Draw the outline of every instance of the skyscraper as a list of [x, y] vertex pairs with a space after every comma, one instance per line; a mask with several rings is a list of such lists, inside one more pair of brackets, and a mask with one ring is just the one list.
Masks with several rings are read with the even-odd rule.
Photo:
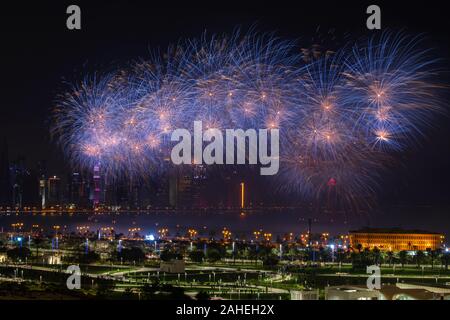
[[54, 206], [61, 205], [62, 196], [61, 181], [59, 177], [55, 176], [48, 178], [47, 197], [47, 206]]
[[78, 208], [86, 207], [88, 199], [87, 194], [87, 189], [85, 181], [81, 173], [77, 172], [73, 172], [69, 177], [69, 198], [70, 204], [74, 205]]
[[0, 154], [0, 206], [10, 206], [12, 203], [12, 191], [9, 161], [8, 146], [5, 138], [2, 147]]
[[44, 175], [41, 175], [39, 179], [39, 192], [41, 208], [44, 209], [46, 208], [46, 190], [47, 192], [46, 184], [46, 180]]
[[104, 184], [102, 180], [100, 163], [98, 163], [94, 166], [93, 171], [93, 186], [91, 195], [92, 203], [94, 208], [98, 208], [104, 201], [105, 196], [104, 191]]
[[27, 170], [25, 166], [25, 160], [23, 156], [19, 156], [10, 166], [10, 168], [12, 187], [12, 203], [14, 207], [19, 208], [23, 208], [23, 193], [24, 183], [26, 179], [27, 174], [28, 174]]
[[46, 178], [47, 174], [46, 165], [45, 161], [39, 161], [38, 166], [39, 187], [39, 191], [40, 203], [42, 209], [46, 208], [47, 188]]

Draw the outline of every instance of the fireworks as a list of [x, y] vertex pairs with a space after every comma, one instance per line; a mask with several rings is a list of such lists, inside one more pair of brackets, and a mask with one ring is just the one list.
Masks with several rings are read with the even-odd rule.
[[130, 70], [87, 78], [59, 98], [52, 130], [74, 165], [88, 170], [99, 163], [108, 176], [146, 176], [166, 169], [170, 152], [170, 133], [177, 128], [191, 129], [192, 121], [201, 120], [206, 128], [280, 129], [280, 174], [276, 177], [282, 190], [295, 191], [307, 199], [339, 198], [341, 202], [353, 203], [373, 195], [388, 163], [395, 159], [395, 154], [414, 146], [441, 106], [434, 81], [436, 60], [430, 59], [428, 50], [419, 50], [420, 38], [385, 33], [346, 47], [339, 52], [306, 59], [293, 42], [278, 39], [271, 35], [241, 34], [237, 33], [230, 37], [203, 37], [197, 41], [187, 41], [170, 48], [164, 56], [155, 55], [151, 60], [135, 63]]

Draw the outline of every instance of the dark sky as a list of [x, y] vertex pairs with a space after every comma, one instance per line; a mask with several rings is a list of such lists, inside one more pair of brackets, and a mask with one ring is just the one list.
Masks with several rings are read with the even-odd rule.
[[[366, 9], [369, 4], [380, 4], [382, 11], [382, 27], [414, 33], [425, 33], [429, 43], [440, 57], [447, 59], [449, 55], [449, 23], [448, 14], [443, 1], [427, 1], [425, 5], [417, 6], [409, 1], [321, 1], [274, 1], [270, 3], [241, 1], [176, 2], [162, 1], [165, 5], [152, 1], [133, 2], [125, 1], [90, 2], [70, 1], [36, 2], [32, 4], [18, 3], [12, 6], [2, 5], [0, 13], [1, 63], [0, 138], [6, 137], [9, 144], [11, 159], [23, 153], [32, 168], [40, 158], [48, 161], [50, 174], [61, 174], [62, 155], [50, 141], [48, 130], [49, 118], [55, 96], [63, 90], [63, 80], [79, 79], [80, 75], [86, 72], [111, 68], [137, 58], [148, 56], [149, 51], [159, 47], [163, 48], [179, 39], [197, 37], [205, 30], [212, 33], [232, 32], [236, 26], [247, 28], [255, 23], [259, 31], [276, 31], [279, 36], [313, 43], [321, 33], [326, 34], [328, 30], [334, 30], [335, 34], [355, 37], [371, 33], [366, 28]], [[450, 122], [448, 116], [442, 116], [436, 122], [436, 129], [429, 132], [420, 149], [406, 156], [404, 167], [386, 181], [384, 200], [391, 205], [438, 205], [448, 208], [450, 200], [450, 138]], [[70, 31], [66, 29], [66, 7], [70, 4], [79, 4], [82, 11], [82, 31]]]

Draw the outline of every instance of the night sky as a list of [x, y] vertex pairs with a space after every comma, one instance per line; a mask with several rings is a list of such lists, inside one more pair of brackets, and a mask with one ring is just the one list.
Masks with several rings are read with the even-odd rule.
[[[428, 1], [426, 6], [417, 7], [408, 1], [391, 1], [386, 3], [377, 1], [315, 1], [311, 2], [298, 1], [248, 2], [214, 1], [180, 4], [152, 1], [132, 2], [126, 1], [90, 2], [68, 1], [40, 2], [30, 4], [19, 3], [13, 6], [2, 5], [0, 13], [1, 61], [0, 139], [7, 139], [10, 151], [10, 161], [23, 154], [26, 158], [28, 166], [33, 167], [40, 160], [47, 159], [49, 174], [62, 174], [67, 171], [60, 151], [51, 141], [48, 130], [53, 102], [57, 94], [64, 90], [64, 82], [78, 79], [87, 72], [112, 69], [140, 57], [148, 57], [150, 51], [159, 47], [163, 50], [170, 44], [182, 38], [196, 38], [205, 30], [211, 33], [231, 33], [237, 26], [247, 30], [253, 24], [258, 31], [274, 31], [282, 38], [299, 39], [301, 43], [327, 42], [327, 35], [330, 30], [338, 37], [329, 46], [339, 45], [339, 39], [349, 35], [353, 38], [371, 33], [366, 27], [366, 7], [371, 4], [378, 4], [382, 9], [382, 29], [404, 30], [409, 33], [424, 33], [430, 46], [434, 48], [436, 56], [447, 59], [449, 55], [449, 18], [443, 1]], [[426, 220], [425, 226], [443, 231], [443, 225], [450, 228], [450, 147], [450, 121], [448, 114], [438, 117], [434, 130], [429, 130], [427, 138], [421, 140], [422, 147], [418, 150], [405, 155], [403, 165], [396, 168], [394, 173], [387, 176], [381, 197], [379, 218], [374, 223], [385, 224], [395, 215], [390, 224], [410, 226], [408, 219], [412, 219], [413, 226], [422, 227], [422, 222]], [[82, 31], [70, 31], [66, 29], [66, 7], [71, 4], [79, 4], [82, 12]], [[448, 60], [441, 62], [444, 69], [448, 70]], [[443, 74], [443, 82], [449, 83], [447, 74]]]

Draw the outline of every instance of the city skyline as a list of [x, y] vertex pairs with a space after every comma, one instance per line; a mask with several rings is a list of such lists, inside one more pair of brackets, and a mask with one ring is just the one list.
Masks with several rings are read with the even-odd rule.
[[[66, 52], [58, 59], [50, 59], [59, 63], [48, 64], [52, 73], [40, 72], [40, 64], [28, 62], [24, 53], [11, 57], [18, 68], [27, 68], [34, 77], [39, 74], [47, 78], [46, 82], [53, 89], [47, 90], [33, 86], [28, 92], [39, 99], [28, 100], [23, 97], [15, 100], [6, 95], [6, 100], [19, 107], [22, 112], [15, 112], [16, 108], [3, 108], [1, 132], [2, 156], [5, 152], [5, 140], [8, 145], [10, 169], [30, 173], [34, 180], [46, 166], [46, 181], [53, 176], [60, 177], [64, 191], [64, 200], [70, 202], [69, 187], [73, 173], [80, 173], [84, 180], [92, 180], [93, 173], [71, 168], [68, 161], [48, 132], [52, 110], [56, 96], [64, 89], [64, 82], [79, 78], [78, 74], [125, 64], [127, 60], [140, 56], [144, 57], [156, 48], [162, 48], [181, 38], [194, 38], [206, 28], [201, 24], [179, 29], [175, 24], [163, 35], [152, 34], [151, 38], [131, 16], [137, 12], [130, 6], [125, 16], [134, 22], [124, 25], [109, 25], [124, 32], [135, 31], [135, 39], [126, 46], [110, 50], [102, 49], [114, 46], [115, 40], [113, 34], [99, 39], [96, 35], [100, 32], [106, 32], [99, 21], [91, 20], [88, 15], [86, 24], [91, 31], [82, 36], [59, 29], [50, 33], [44, 32], [57, 23], [51, 14], [57, 7], [50, 6], [43, 11], [48, 17], [47, 22], [38, 31], [47, 41], [34, 47], [39, 58], [46, 59], [42, 52], [53, 48], [58, 52]], [[432, 206], [437, 211], [445, 210], [449, 204], [448, 200], [450, 172], [447, 165], [449, 158], [448, 143], [449, 117], [443, 114], [434, 120], [436, 124], [420, 142], [420, 147], [404, 154], [403, 164], [392, 167], [383, 180], [383, 186], [379, 192], [377, 201], [370, 211], [375, 217], [381, 211], [399, 207], [404, 211], [411, 210], [411, 221], [420, 221], [422, 206]], [[215, 22], [212, 14], [208, 13], [208, 29], [212, 32], [231, 34], [236, 27], [248, 28], [252, 25], [265, 33], [276, 29], [280, 36], [292, 39], [305, 35], [312, 39], [301, 42], [307, 45], [317, 44], [323, 48], [336, 49], [349, 37], [339, 35], [340, 31], [348, 32], [358, 22], [351, 20], [344, 23], [335, 12], [340, 12], [338, 8], [330, 7], [321, 20], [314, 22], [306, 18], [299, 22], [290, 14], [279, 8], [278, 12], [287, 19], [281, 19], [260, 8], [255, 11], [244, 7]], [[407, 25], [411, 31], [429, 31], [426, 42], [444, 57], [448, 51], [444, 29], [437, 26], [443, 23], [439, 18], [432, 21], [424, 20], [413, 26]], [[256, 197], [247, 201], [254, 205], [273, 196], [267, 181], [256, 179], [253, 173], [240, 171], [232, 188], [238, 188], [242, 180], [247, 184], [248, 196]], [[275, 197], [275, 203], [288, 205], [295, 203], [307, 205], [309, 200], [297, 195], [288, 195], [278, 192]], [[96, 49], [88, 54], [78, 44], [87, 40], [98, 43]], [[392, 28], [402, 24], [401, 18], [409, 15], [398, 15], [394, 22], [388, 15], [385, 22]], [[17, 29], [18, 36], [13, 42], [17, 50], [25, 44], [19, 36], [26, 30]], [[120, 14], [116, 5], [105, 9], [113, 16]], [[150, 26], [164, 24], [164, 19], [153, 18]], [[42, 203], [36, 199], [36, 188], [33, 187], [31, 204]], [[352, 30], [354, 36], [368, 32], [360, 27]], [[390, 219], [374, 218], [377, 223], [387, 224]], [[17, 69], [11, 63], [10, 72], [13, 79]], [[219, 176], [212, 184], [218, 186], [221, 180]], [[153, 193], [158, 193], [158, 186], [153, 185]], [[103, 14], [104, 23], [108, 21], [108, 14]], [[393, 5], [390, 12], [395, 12], [399, 9]], [[54, 43], [56, 37], [63, 42]], [[93, 181], [84, 181], [88, 186]], [[315, 5], [308, 4], [314, 11]], [[20, 114], [23, 119], [16, 119]], [[234, 204], [240, 199], [236, 197]], [[221, 199], [225, 203], [230, 200]], [[5, 34], [6, 39], [11, 35]], [[37, 130], [35, 135], [32, 128]], [[239, 191], [232, 191], [237, 195]], [[172, 206], [174, 201], [172, 192]]]
[[[450, 300], [450, 112], [450, 64], [449, 19], [442, 3], [430, 3], [423, 7], [400, 1], [386, 3], [363, 1], [342, 4], [337, 2], [259, 3], [206, 2], [164, 3], [119, 1], [43, 1], [2, 7], [0, 26], [2, 66], [0, 112], [0, 300], [27, 300], [140, 301], [147, 311], [152, 302], [167, 315], [193, 315], [213, 319], [222, 310], [236, 317], [249, 313], [260, 316], [264, 306], [280, 317], [288, 309], [280, 306], [306, 307], [294, 300], [388, 300]], [[172, 300], [166, 309], [163, 300]]]

